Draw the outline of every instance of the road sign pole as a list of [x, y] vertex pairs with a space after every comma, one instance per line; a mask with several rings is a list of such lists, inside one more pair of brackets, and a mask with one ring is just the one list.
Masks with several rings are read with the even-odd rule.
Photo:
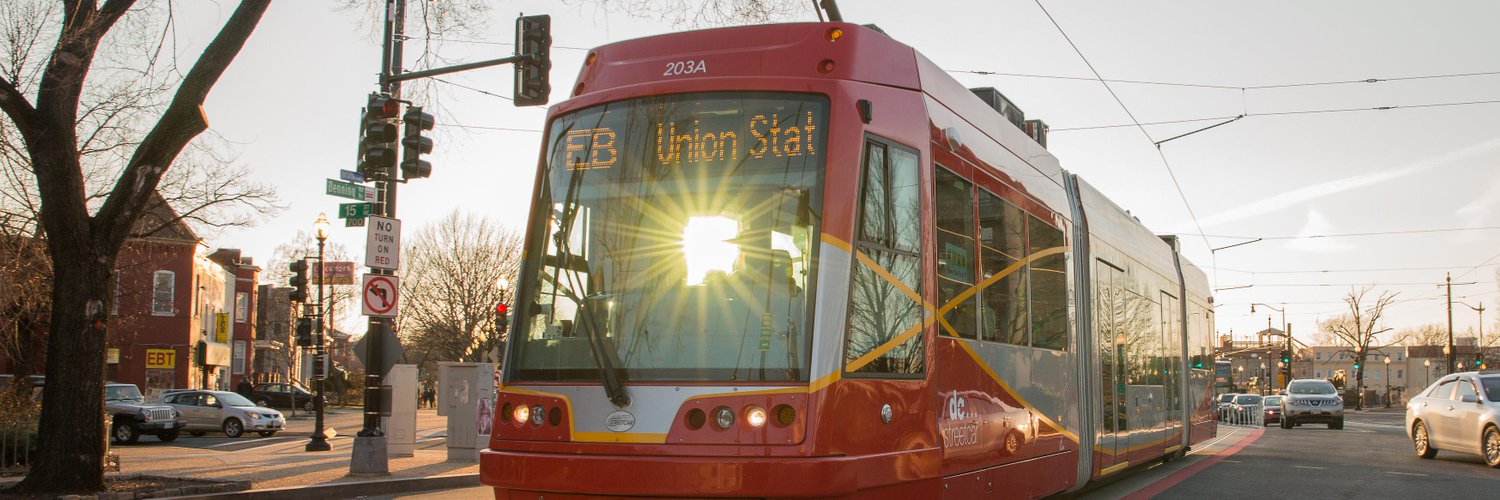
[[[377, 369], [366, 369], [364, 385], [364, 410], [363, 427], [357, 434], [351, 453], [350, 472], [358, 474], [389, 474], [387, 445], [384, 432], [380, 429], [381, 387], [384, 374]], [[384, 81], [385, 77], [402, 73], [405, 8], [406, 0], [387, 0], [386, 5], [382, 58], [380, 70], [382, 90], [393, 97], [400, 98], [400, 86], [398, 82]], [[377, 316], [370, 316], [367, 329], [367, 367], [383, 367], [382, 349], [391, 319]], [[396, 214], [396, 182], [392, 182], [397, 173], [394, 164], [384, 176], [374, 183], [379, 195], [375, 215], [395, 218]], [[372, 269], [372, 273], [394, 275], [394, 271]]]

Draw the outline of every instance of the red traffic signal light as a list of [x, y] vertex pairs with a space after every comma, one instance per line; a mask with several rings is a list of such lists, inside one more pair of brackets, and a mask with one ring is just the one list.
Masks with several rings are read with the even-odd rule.
[[371, 94], [367, 105], [366, 112], [367, 117], [374, 119], [392, 119], [396, 117], [400, 110], [400, 102], [387, 96], [380, 94]]

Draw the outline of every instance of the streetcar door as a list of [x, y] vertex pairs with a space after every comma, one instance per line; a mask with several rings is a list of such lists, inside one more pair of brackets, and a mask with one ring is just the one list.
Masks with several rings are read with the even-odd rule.
[[1098, 347], [1102, 417], [1098, 426], [1098, 450], [1095, 461], [1097, 468], [1101, 474], [1117, 470], [1126, 464], [1128, 448], [1127, 410], [1125, 402], [1125, 337], [1122, 327], [1123, 311], [1123, 270], [1102, 259], [1095, 261], [1095, 318]]
[[1174, 452], [1181, 446], [1182, 419], [1181, 374], [1180, 364], [1182, 361], [1181, 308], [1179, 299], [1162, 290], [1160, 297], [1162, 352], [1163, 403], [1164, 407], [1162, 414], [1164, 433], [1163, 451], [1167, 453]]

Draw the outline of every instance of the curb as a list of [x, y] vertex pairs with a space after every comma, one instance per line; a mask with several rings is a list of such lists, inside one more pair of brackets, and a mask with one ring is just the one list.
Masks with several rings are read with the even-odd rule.
[[278, 500], [325, 500], [329, 498], [349, 498], [363, 496], [390, 495], [444, 489], [480, 486], [479, 473], [470, 473], [416, 478], [383, 479], [377, 480], [253, 490], [174, 497], [171, 498], [192, 499]]

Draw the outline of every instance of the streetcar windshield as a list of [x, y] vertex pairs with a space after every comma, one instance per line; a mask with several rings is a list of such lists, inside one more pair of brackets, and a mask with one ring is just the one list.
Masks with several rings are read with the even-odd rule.
[[[518, 312], [511, 378], [524, 381], [598, 381], [600, 366], [611, 366], [627, 381], [805, 381], [808, 377], [815, 252], [819, 232], [821, 171], [824, 164], [827, 98], [819, 95], [761, 92], [714, 92], [647, 97], [605, 104], [559, 116], [551, 124], [545, 157], [547, 165], [530, 226], [526, 264], [522, 278], [525, 309]], [[595, 347], [609, 359], [596, 360]]]

